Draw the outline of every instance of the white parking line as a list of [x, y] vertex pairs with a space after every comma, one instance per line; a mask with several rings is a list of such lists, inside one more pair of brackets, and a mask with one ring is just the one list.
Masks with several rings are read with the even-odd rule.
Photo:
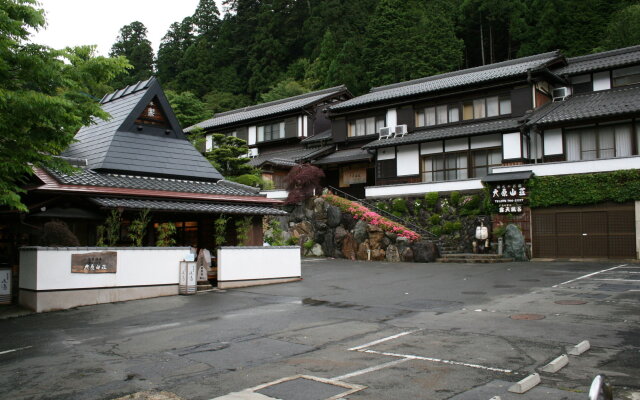
[[399, 357], [404, 359], [429, 361], [438, 363], [442, 363], [452, 365], [456, 365], [485, 370], [497, 372], [508, 373], [514, 373], [512, 370], [494, 367], [490, 367], [477, 364], [468, 363], [443, 359], [428, 357], [395, 353], [385, 352], [380, 352], [372, 350], [362, 350], [361, 352], [388, 356], [395, 357]]
[[381, 343], [401, 337], [410, 334], [414, 333], [419, 331], [420, 330], [415, 330], [413, 331], [408, 331], [404, 332], [377, 340], [368, 343], [355, 347], [348, 349], [350, 351], [358, 351], [362, 349], [376, 345]]
[[623, 264], [614, 267], [595, 272], [585, 275], [579, 277], [559, 284], [552, 286], [552, 288], [554, 288], [583, 279], [605, 272], [611, 271], [619, 268], [627, 266], [627, 264]]
[[332, 380], [342, 380], [361, 375], [371, 372], [377, 371], [382, 369], [400, 364], [410, 360], [409, 358], [405, 358], [396, 360], [371, 367], [359, 370], [343, 375], [336, 377], [330, 379]]
[[593, 280], [600, 281], [618, 281], [635, 282], [640, 282], [640, 280], [626, 279], [607, 278], [606, 278], [602, 278], [604, 279], [595, 279]]
[[1, 351], [0, 354], [1, 355], [9, 353], [26, 349], [33, 347], [31, 346], [24, 346], [26, 347], [22, 347], [8, 350], [4, 351]]

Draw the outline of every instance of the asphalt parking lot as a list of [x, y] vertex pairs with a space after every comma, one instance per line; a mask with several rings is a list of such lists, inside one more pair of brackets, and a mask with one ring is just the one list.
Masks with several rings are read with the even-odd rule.
[[[349, 399], [488, 399], [497, 395], [503, 399], [585, 399], [590, 382], [597, 373], [608, 374], [618, 399], [632, 399], [640, 389], [640, 264], [556, 262], [489, 264], [397, 264], [335, 260], [312, 260], [303, 262], [303, 282], [83, 307], [71, 310], [0, 320], [0, 399], [112, 399], [142, 391], [164, 391], [186, 399], [210, 399], [244, 391], [245, 398], [324, 399], [333, 396]], [[592, 348], [578, 356], [568, 355], [569, 364], [555, 373], [541, 372], [541, 368], [585, 339]], [[537, 371], [542, 382], [524, 395], [506, 392], [510, 385]]]

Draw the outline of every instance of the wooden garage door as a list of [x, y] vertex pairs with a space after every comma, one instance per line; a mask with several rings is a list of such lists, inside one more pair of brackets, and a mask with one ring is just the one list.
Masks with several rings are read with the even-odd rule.
[[567, 207], [536, 210], [532, 210], [533, 251], [534, 258], [636, 258], [635, 237], [635, 218], [634, 205], [632, 203], [623, 205], [613, 204], [607, 204], [586, 208]]

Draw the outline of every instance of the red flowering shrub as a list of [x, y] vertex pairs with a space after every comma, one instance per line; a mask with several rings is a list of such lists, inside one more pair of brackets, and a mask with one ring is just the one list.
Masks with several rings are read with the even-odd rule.
[[350, 201], [341, 197], [331, 194], [326, 194], [322, 196], [326, 201], [342, 210], [353, 215], [355, 219], [362, 220], [372, 225], [380, 227], [383, 231], [395, 233], [399, 236], [408, 238], [411, 241], [415, 241], [420, 240], [421, 236], [415, 232], [372, 211], [358, 203]]

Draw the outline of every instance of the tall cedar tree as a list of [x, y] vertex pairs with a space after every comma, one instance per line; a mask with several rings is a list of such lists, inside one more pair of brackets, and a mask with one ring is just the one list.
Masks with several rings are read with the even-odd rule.
[[26, 210], [19, 194], [24, 192], [21, 187], [33, 174], [32, 167], [47, 167], [69, 171], [70, 167], [60, 159], [53, 157], [63, 151], [73, 140], [73, 136], [81, 126], [91, 124], [94, 117], [108, 118], [108, 114], [102, 111], [95, 96], [101, 96], [115, 75], [124, 71], [128, 64], [125, 58], [95, 57], [95, 47], [87, 46], [55, 50], [29, 42], [29, 31], [39, 30], [45, 25], [44, 10], [35, 8], [36, 0], [15, 0], [0, 3], [0, 75], [0, 160], [0, 205], [15, 209]]
[[286, 177], [286, 189], [288, 192], [288, 196], [286, 202], [289, 204], [295, 204], [305, 200], [315, 195], [319, 195], [322, 191], [323, 188], [321, 182], [325, 175], [323, 171], [319, 168], [310, 164], [299, 164], [292, 168]]
[[461, 66], [463, 42], [455, 36], [453, 23], [438, 1], [425, 2], [420, 0], [381, 0], [367, 27], [363, 61], [367, 59], [369, 80], [372, 86], [388, 84], [427, 76], [456, 69]]
[[110, 52], [111, 57], [123, 56], [127, 58], [133, 67], [128, 72], [117, 77], [113, 84], [116, 87], [122, 87], [143, 80], [148, 79], [153, 73], [153, 67], [154, 57], [151, 43], [147, 38], [147, 28], [140, 21], [135, 21], [130, 24], [126, 25], [121, 28], [120, 33]]
[[191, 17], [187, 17], [180, 22], [175, 22], [170, 26], [169, 30], [163, 38], [160, 44], [157, 57], [157, 73], [158, 77], [165, 87], [171, 88], [176, 77], [191, 65], [185, 57], [185, 52], [193, 43], [195, 38], [193, 21]]

